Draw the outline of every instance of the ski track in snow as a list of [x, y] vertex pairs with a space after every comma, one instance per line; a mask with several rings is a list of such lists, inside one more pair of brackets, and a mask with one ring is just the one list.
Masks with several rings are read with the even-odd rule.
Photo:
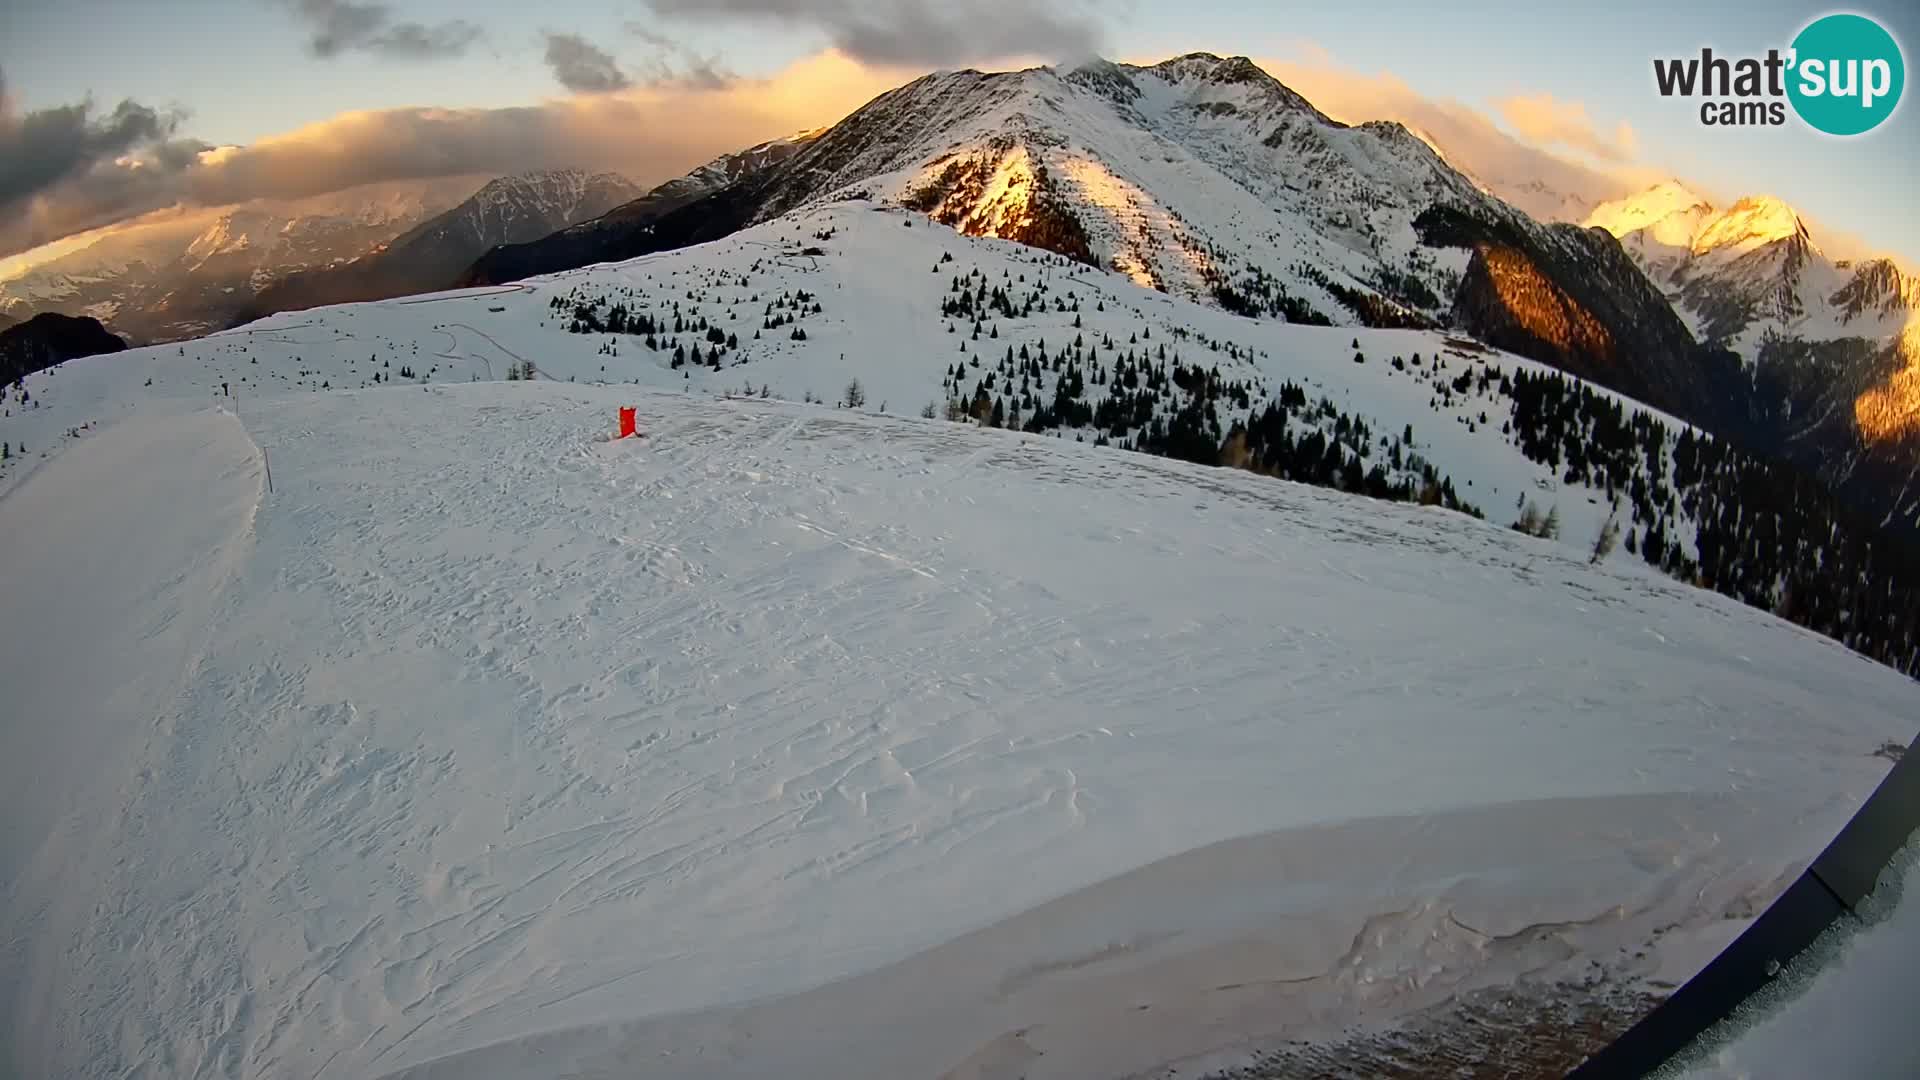
[[[53, 724], [102, 695], [137, 693], [158, 715], [90, 736], [124, 788], [68, 815], [31, 856], [8, 849], [7, 950], [33, 961], [6, 996], [19, 1065], [30, 1075], [364, 1077], [537, 1032], [747, 1001], [858, 974], [1159, 858], [1265, 831], [1540, 799], [1681, 792], [1728, 795], [1756, 838], [1712, 863], [1759, 894], [1830, 835], [1885, 770], [1870, 750], [1910, 731], [1915, 685], [1833, 644], [1727, 600], [1638, 571], [1592, 570], [1570, 553], [1464, 517], [1040, 438], [794, 405], [539, 383], [337, 392], [248, 402], [245, 428], [272, 457], [276, 493], [259, 496], [251, 448], [230, 447], [231, 418], [191, 411], [112, 426], [54, 459], [0, 505], [9, 551], [72, 549], [68, 579], [145, 548], [211, 575], [174, 632], [201, 645], [186, 653], [84, 636], [161, 609], [118, 586], [76, 620], [66, 661], [7, 669], [8, 698], [32, 724]], [[192, 492], [164, 482], [180, 464], [136, 436], [206, 437], [227, 480]], [[48, 521], [33, 499], [94, 490], [142, 524]], [[6, 610], [32, 613], [70, 602], [48, 579], [8, 578]], [[202, 522], [218, 557], [187, 558], [200, 541], [151, 542], [146, 519]], [[49, 785], [94, 771], [82, 762], [23, 758], [10, 727], [5, 760], [37, 763]], [[638, 402], [648, 438], [608, 442], [615, 406]], [[1662, 887], [1680, 893], [1709, 871], [1675, 858]], [[1693, 909], [1682, 922], [1710, 927], [1726, 913]]]

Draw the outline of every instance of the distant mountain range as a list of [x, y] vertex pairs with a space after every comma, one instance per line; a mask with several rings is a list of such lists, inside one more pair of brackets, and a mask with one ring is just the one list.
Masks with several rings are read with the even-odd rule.
[[1778, 199], [1752, 195], [1721, 209], [1673, 180], [1630, 197], [1599, 205], [1585, 220], [1614, 234], [1651, 280], [1664, 289], [1698, 336], [1754, 358], [1769, 338], [1829, 339], [1854, 336], [1884, 339], [1897, 336], [1920, 304], [1920, 279], [1906, 274], [1887, 258], [1853, 263], [1828, 258], [1797, 211]]
[[228, 326], [259, 291], [287, 272], [349, 261], [466, 198], [479, 182], [471, 178], [435, 182], [373, 185], [297, 202], [252, 204], [115, 233], [0, 284], [0, 312], [17, 318], [45, 310], [91, 316], [138, 343], [160, 342], [201, 335]]
[[164, 342], [201, 335], [270, 312], [429, 291], [447, 286], [491, 246], [538, 238], [638, 198], [643, 189], [617, 174], [554, 169], [484, 182], [468, 178], [422, 183], [376, 185], [300, 202], [238, 206], [212, 216], [146, 226], [108, 237], [0, 284], [0, 314], [16, 320], [44, 310], [93, 316], [138, 343]]
[[377, 248], [348, 262], [288, 273], [261, 289], [238, 318], [240, 322], [278, 311], [295, 310], [346, 302], [373, 300], [446, 288], [479, 257], [496, 246], [534, 241], [638, 199], [645, 192], [626, 178], [613, 173], [588, 174], [575, 168], [523, 174], [491, 181], [459, 205], [419, 224]]
[[787, 160], [822, 133], [813, 131], [756, 145], [745, 150], [721, 156], [682, 177], [676, 178], [586, 221], [577, 217], [571, 227], [501, 241], [501, 246], [445, 278], [442, 284], [485, 284], [571, 268], [622, 256], [621, 251], [646, 248], [654, 221]]

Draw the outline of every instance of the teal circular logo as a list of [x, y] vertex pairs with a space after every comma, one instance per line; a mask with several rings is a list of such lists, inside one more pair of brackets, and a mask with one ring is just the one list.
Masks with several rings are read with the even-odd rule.
[[1824, 133], [1841, 136], [1859, 135], [1878, 126], [1894, 113], [1904, 86], [1904, 61], [1898, 44], [1889, 32], [1872, 19], [1856, 14], [1831, 14], [1812, 21], [1793, 40], [1788, 95], [1794, 109], [1807, 124]]

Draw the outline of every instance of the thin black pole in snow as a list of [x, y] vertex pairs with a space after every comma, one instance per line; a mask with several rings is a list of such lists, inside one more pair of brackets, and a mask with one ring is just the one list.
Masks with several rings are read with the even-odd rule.
[[[262, 456], [268, 493], [273, 493], [274, 489], [271, 473], [270, 457], [266, 449], [263, 445], [260, 450]], [[222, 384], [233, 404], [235, 418], [239, 420], [238, 392]]]

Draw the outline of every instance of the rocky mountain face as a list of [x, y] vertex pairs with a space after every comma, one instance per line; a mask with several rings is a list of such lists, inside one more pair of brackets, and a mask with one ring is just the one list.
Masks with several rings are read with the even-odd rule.
[[376, 300], [445, 288], [482, 254], [495, 246], [536, 240], [630, 202], [641, 190], [622, 175], [567, 169], [531, 173], [493, 180], [459, 205], [420, 224], [374, 250], [348, 262], [290, 273], [261, 290], [235, 321], [246, 321], [279, 311], [298, 310], [338, 303]]
[[1815, 472], [1889, 524], [1920, 528], [1920, 280], [1885, 258], [1853, 262], [1829, 257], [1796, 210], [1771, 196], [1745, 197], [1722, 209], [1671, 180], [1634, 196], [1596, 207], [1587, 222], [1620, 238], [1622, 245], [1699, 338], [1738, 357], [1739, 367], [1718, 381], [1732, 408], [1713, 416], [1719, 427], [1762, 451], [1785, 457]]
[[28, 375], [75, 358], [125, 350], [128, 343], [106, 330], [99, 321], [90, 317], [74, 317], [48, 312], [0, 329], [0, 384], [10, 384]]
[[138, 343], [152, 343], [198, 336], [230, 325], [260, 291], [290, 272], [350, 261], [451, 206], [471, 192], [476, 181], [459, 179], [426, 183], [371, 185], [317, 198], [285, 203], [257, 203], [112, 234], [92, 245], [39, 266], [19, 277], [0, 283], [0, 312], [16, 314], [54, 310], [91, 316]]
[[713, 195], [743, 179], [784, 162], [821, 133], [814, 131], [768, 142], [717, 158], [681, 177], [662, 184], [599, 215], [545, 235], [506, 239], [449, 276], [442, 284], [476, 285], [497, 284], [662, 249], [651, 239], [655, 221]]
[[1738, 368], [1729, 354], [1698, 345], [1681, 320], [1614, 239], [1602, 232], [1564, 224], [1518, 231], [1437, 206], [1418, 220], [1429, 243], [1460, 246], [1472, 252], [1470, 265], [1454, 297], [1450, 323], [1496, 345], [1535, 358], [1707, 426], [1733, 405], [1722, 384]]

